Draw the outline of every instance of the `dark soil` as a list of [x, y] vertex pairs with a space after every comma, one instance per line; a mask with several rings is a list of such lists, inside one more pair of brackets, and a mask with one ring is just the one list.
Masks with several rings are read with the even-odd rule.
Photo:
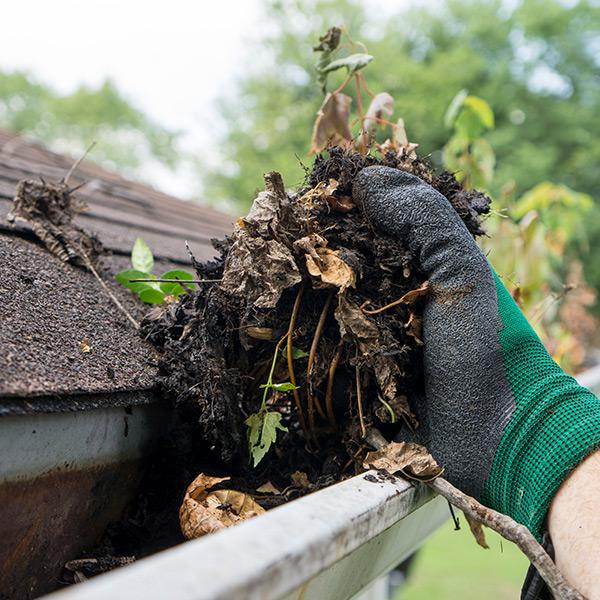
[[[231, 237], [213, 242], [221, 257], [213, 262], [194, 264], [200, 279], [222, 279], [221, 283], [200, 284], [199, 290], [144, 321], [143, 334], [162, 351], [158, 382], [164, 396], [198, 424], [196, 434], [210, 447], [214, 468], [235, 478], [237, 489], [251, 490], [268, 481], [280, 489], [289, 488], [292, 472], [306, 472], [311, 490], [361, 471], [365, 450], [360, 427], [374, 425], [391, 439], [404, 427], [419, 426], [410, 409], [411, 399], [422, 392], [422, 365], [420, 322], [423, 294], [376, 314], [364, 313], [390, 304], [423, 284], [424, 278], [403, 242], [372, 230], [362, 213], [351, 202], [352, 182], [362, 167], [379, 164], [407, 170], [421, 177], [448, 198], [473, 235], [483, 234], [479, 217], [489, 211], [489, 199], [481, 193], [466, 191], [449, 172], [436, 175], [424, 160], [391, 152], [381, 159], [333, 148], [328, 156], [317, 158], [303, 188], [293, 195], [286, 194], [277, 173], [266, 176], [266, 192], [256, 200], [253, 208]], [[251, 467], [246, 419], [259, 410], [262, 392], [259, 386], [266, 382], [278, 340], [286, 335], [299, 289], [302, 293], [293, 334], [293, 347], [309, 353], [325, 304], [329, 303], [310, 376], [307, 356], [292, 361], [298, 392], [272, 393], [267, 410], [279, 412], [288, 432], [279, 431], [277, 441], [256, 468]], [[344, 290], [322, 282], [308, 271], [306, 253], [318, 259], [330, 249], [351, 270], [357, 282]], [[291, 381], [286, 357], [280, 354], [276, 362], [274, 382]], [[363, 417], [362, 424], [358, 414], [357, 373], [359, 378]]]

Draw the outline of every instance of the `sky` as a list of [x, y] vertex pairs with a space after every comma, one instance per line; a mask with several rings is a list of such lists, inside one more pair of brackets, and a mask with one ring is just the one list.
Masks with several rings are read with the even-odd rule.
[[[262, 4], [260, 0], [172, 0], [168, 2], [153, 0], [20, 0], [15, 3], [4, 0], [2, 4], [3, 29], [0, 38], [0, 68], [8, 70], [27, 70], [39, 80], [64, 93], [72, 92], [79, 84], [99, 85], [106, 77], [112, 78], [127, 98], [160, 124], [170, 129], [183, 131], [182, 148], [192, 152], [210, 142], [215, 120], [217, 99], [240, 71], [249, 43], [261, 34]], [[193, 194], [198, 181], [186, 173], [173, 173], [154, 165], [142, 176], [166, 191], [185, 197]], [[418, 0], [366, 0], [382, 11], [392, 11]]]

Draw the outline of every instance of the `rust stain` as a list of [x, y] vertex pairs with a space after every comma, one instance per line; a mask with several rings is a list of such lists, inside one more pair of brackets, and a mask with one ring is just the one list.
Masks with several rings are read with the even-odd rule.
[[138, 486], [141, 474], [139, 461], [132, 461], [80, 470], [55, 469], [41, 477], [25, 481], [7, 482], [0, 484], [0, 568], [0, 597], [26, 600], [57, 589], [60, 584], [60, 576], [65, 562], [79, 557], [81, 552], [97, 543], [108, 524], [119, 518]]

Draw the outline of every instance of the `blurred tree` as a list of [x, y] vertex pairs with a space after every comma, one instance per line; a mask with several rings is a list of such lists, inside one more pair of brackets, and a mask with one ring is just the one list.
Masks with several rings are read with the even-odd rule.
[[29, 134], [47, 143], [55, 149], [77, 155], [82, 153], [94, 139], [98, 142], [91, 155], [94, 160], [131, 173], [150, 159], [157, 159], [170, 166], [175, 165], [176, 153], [172, 145], [177, 135], [159, 126], [125, 99], [109, 79], [96, 89], [82, 86], [69, 95], [60, 95], [49, 87], [33, 80], [24, 72], [0, 72], [0, 126], [21, 133]]
[[[290, 187], [303, 180], [301, 161], [307, 164], [311, 126], [322, 97], [314, 75], [312, 45], [329, 25], [345, 23], [353, 36], [366, 42], [375, 59], [366, 71], [369, 83], [374, 92], [387, 91], [396, 98], [396, 117], [404, 117], [410, 141], [420, 142], [420, 150], [439, 165], [450, 131], [443, 126], [446, 107], [461, 88], [485, 99], [492, 105], [496, 118], [495, 128], [487, 137], [496, 154], [496, 174], [489, 190], [497, 196], [508, 186], [517, 197], [541, 181], [550, 180], [590, 194], [600, 203], [600, 120], [595, 117], [600, 111], [600, 13], [598, 0], [563, 2], [556, 0], [519, 0], [516, 5], [498, 0], [451, 0], [433, 3], [427, 8], [411, 8], [384, 20], [369, 12], [359, 0], [264, 0], [270, 32], [253, 51], [245, 74], [220, 102], [224, 135], [215, 146], [220, 154], [219, 167], [203, 174], [208, 198], [236, 200], [240, 211], [249, 206], [264, 170], [279, 169]], [[588, 216], [590, 243], [600, 245], [600, 208]], [[600, 268], [586, 260], [588, 278], [600, 289]]]

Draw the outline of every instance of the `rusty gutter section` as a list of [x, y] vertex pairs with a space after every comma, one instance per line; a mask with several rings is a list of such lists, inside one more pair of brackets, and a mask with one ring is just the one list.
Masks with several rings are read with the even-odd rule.
[[[86, 398], [50, 398], [2, 401], [4, 415], [0, 419], [0, 507], [0, 597], [19, 599], [34, 598], [60, 587], [60, 576], [65, 562], [78, 556], [81, 551], [96, 544], [109, 523], [118, 519], [137, 490], [143, 470], [144, 457], [169, 424], [169, 413], [149, 393], [127, 394], [118, 399], [124, 404], [118, 407], [108, 395]], [[74, 405], [67, 407], [68, 402], [74, 400]]]

